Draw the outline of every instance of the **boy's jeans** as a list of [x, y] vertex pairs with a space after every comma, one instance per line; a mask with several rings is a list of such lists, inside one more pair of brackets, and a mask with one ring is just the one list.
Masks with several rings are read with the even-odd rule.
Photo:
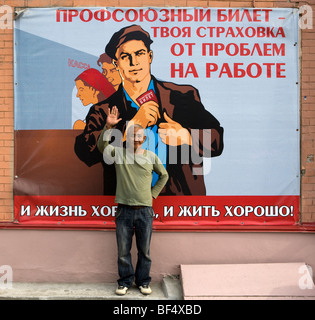
[[[151, 282], [150, 271], [151, 264], [150, 251], [150, 244], [152, 232], [152, 227], [154, 212], [152, 207], [142, 207], [138, 209], [134, 209], [129, 206], [119, 204], [118, 207], [115, 220], [116, 226], [116, 235], [118, 250], [118, 268], [119, 276], [118, 285], [128, 287], [130, 287], [134, 278], [137, 286], [147, 285]], [[136, 243], [138, 251], [138, 259], [135, 273], [132, 264], [130, 251], [132, 246], [132, 240], [134, 232], [136, 236]]]

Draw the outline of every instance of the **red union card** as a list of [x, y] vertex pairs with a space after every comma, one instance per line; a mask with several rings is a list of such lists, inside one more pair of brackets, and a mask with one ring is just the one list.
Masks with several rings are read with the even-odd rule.
[[158, 102], [157, 98], [153, 90], [152, 89], [148, 91], [141, 95], [136, 99], [137, 101], [140, 105], [140, 106], [144, 104], [146, 102], [151, 101], [155, 101], [157, 104]]

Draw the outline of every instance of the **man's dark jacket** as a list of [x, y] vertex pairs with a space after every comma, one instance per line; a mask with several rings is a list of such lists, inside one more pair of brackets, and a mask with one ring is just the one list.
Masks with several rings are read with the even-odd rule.
[[[172, 119], [191, 132], [192, 140], [192, 146], [176, 147], [168, 146], [168, 157], [166, 167], [170, 178], [160, 195], [206, 195], [204, 179], [202, 172], [203, 165], [201, 157], [213, 157], [218, 156], [222, 153], [223, 147], [223, 129], [215, 117], [205, 109], [200, 100], [198, 90], [191, 86], [187, 85], [179, 85], [168, 82], [159, 81], [152, 77], [159, 104], [161, 118], [158, 120], [157, 125], [162, 122], [167, 122], [164, 118], [164, 112]], [[115, 181], [114, 166], [106, 165], [103, 160], [102, 155], [98, 150], [96, 144], [99, 136], [106, 123], [107, 115], [113, 106], [117, 106], [119, 113], [119, 117], [123, 119], [118, 123], [117, 128], [124, 132], [126, 126], [126, 122], [132, 119], [137, 112], [135, 108], [131, 107], [131, 102], [126, 99], [122, 85], [120, 85], [119, 89], [111, 96], [106, 100], [91, 107], [86, 119], [86, 126], [83, 133], [77, 136], [75, 144], [75, 151], [78, 157], [89, 166], [102, 161], [104, 169], [104, 195], [110, 195], [115, 194]], [[182, 148], [189, 152], [188, 158]]]

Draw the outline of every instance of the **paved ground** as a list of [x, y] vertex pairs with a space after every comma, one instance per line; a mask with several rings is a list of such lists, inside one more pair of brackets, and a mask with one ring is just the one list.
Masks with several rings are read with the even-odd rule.
[[100, 283], [92, 284], [82, 283], [78, 284], [52, 283], [23, 283], [13, 282], [12, 287], [5, 288], [5, 285], [0, 283], [0, 300], [119, 300], [123, 301], [130, 300], [149, 301], [156, 300], [160, 301], [175, 300], [206, 300], [238, 300], [251, 299], [260, 300], [279, 299], [291, 300], [302, 299], [315, 300], [315, 287], [312, 277], [312, 270], [303, 262], [298, 263], [257, 264], [209, 265], [181, 265], [181, 281], [175, 276], [168, 276], [158, 283], [151, 283], [152, 294], [147, 296], [141, 294], [136, 285], [130, 288], [125, 296], [115, 295], [116, 283], [110, 283], [104, 284]]
[[11, 288], [0, 288], [0, 300], [19, 299], [28, 300], [179, 300], [183, 299], [180, 281], [176, 278], [166, 277], [159, 283], [151, 283], [152, 294], [147, 296], [142, 295], [137, 287], [133, 286], [130, 288], [125, 296], [119, 296], [115, 294], [116, 283], [102, 284], [75, 284], [39, 283], [13, 283]]

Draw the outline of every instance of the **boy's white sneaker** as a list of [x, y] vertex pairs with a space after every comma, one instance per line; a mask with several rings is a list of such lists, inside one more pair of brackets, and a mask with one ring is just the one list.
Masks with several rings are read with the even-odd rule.
[[143, 286], [139, 286], [139, 289], [142, 294], [147, 295], [151, 294], [152, 292], [152, 290], [149, 285], [141, 285]]
[[118, 286], [118, 288], [116, 290], [116, 294], [119, 295], [125, 295], [127, 293], [128, 289], [128, 287], [122, 286]]

